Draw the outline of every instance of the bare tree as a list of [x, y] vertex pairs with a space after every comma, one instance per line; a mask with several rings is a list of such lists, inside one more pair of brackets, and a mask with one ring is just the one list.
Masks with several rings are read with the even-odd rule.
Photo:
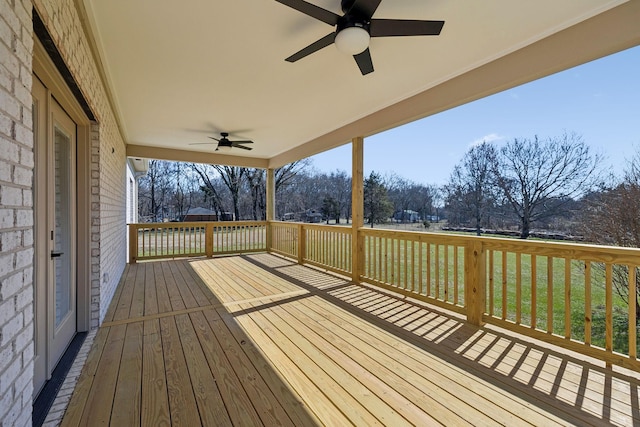
[[[604, 188], [585, 197], [584, 203], [586, 207], [583, 211], [581, 232], [586, 239], [594, 243], [625, 247], [640, 247], [640, 149], [628, 162], [621, 182], [615, 182]], [[615, 291], [625, 302], [629, 303], [628, 270], [627, 266], [615, 265], [613, 271], [613, 283]], [[636, 313], [640, 314], [640, 274], [636, 274]]]
[[229, 191], [231, 195], [233, 206], [234, 220], [240, 220], [239, 203], [239, 195], [247, 169], [242, 167], [229, 166], [223, 165], [212, 165], [218, 172], [221, 179]]
[[525, 239], [530, 235], [532, 223], [556, 214], [563, 209], [565, 201], [581, 197], [592, 189], [598, 177], [598, 166], [602, 156], [592, 154], [587, 146], [577, 134], [565, 134], [557, 138], [552, 138], [542, 141], [536, 136], [533, 140], [527, 139], [515, 139], [502, 148], [494, 170], [497, 184], [502, 190], [511, 207], [520, 220], [520, 237]]
[[200, 177], [202, 184], [200, 188], [203, 194], [203, 199], [205, 203], [208, 203], [211, 208], [219, 215], [224, 211], [223, 199], [221, 195], [220, 186], [216, 180], [217, 176], [214, 175], [211, 165], [197, 164], [191, 164], [190, 166], [193, 171]]
[[167, 201], [172, 189], [173, 184], [171, 179], [173, 162], [155, 160], [149, 161], [149, 168], [146, 175], [140, 178], [139, 183], [139, 198], [140, 202], [139, 213], [141, 217], [154, 222], [159, 222], [163, 220]]
[[494, 177], [493, 172], [495, 168], [498, 153], [495, 147], [487, 142], [472, 147], [465, 155], [458, 165], [456, 165], [445, 189], [449, 206], [458, 210], [457, 214], [466, 215], [472, 219], [477, 235], [480, 236], [482, 225], [494, 203], [495, 195]]

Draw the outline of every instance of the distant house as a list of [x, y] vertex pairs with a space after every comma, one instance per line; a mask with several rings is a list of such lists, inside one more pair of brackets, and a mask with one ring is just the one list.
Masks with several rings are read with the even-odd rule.
[[304, 212], [303, 221], [309, 223], [318, 223], [322, 222], [323, 218], [323, 217], [322, 213], [314, 209], [309, 209]]
[[191, 208], [186, 214], [182, 216], [182, 222], [207, 221], [218, 221], [218, 217], [217, 213], [209, 209], [204, 208], [200, 207]]
[[393, 219], [398, 222], [412, 222], [412, 223], [420, 221], [420, 216], [418, 212], [411, 210], [399, 210], [394, 213]]

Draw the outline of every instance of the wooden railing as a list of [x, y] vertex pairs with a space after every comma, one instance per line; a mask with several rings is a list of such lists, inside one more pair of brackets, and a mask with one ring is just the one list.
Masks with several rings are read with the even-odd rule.
[[302, 224], [301, 227], [303, 240], [299, 246], [304, 249], [302, 253], [298, 255], [304, 263], [312, 265], [343, 274], [351, 274], [351, 264], [352, 236], [351, 229], [343, 226], [332, 226], [324, 225]]
[[364, 251], [365, 267], [360, 277], [362, 281], [416, 297], [461, 313], [465, 313], [465, 279], [464, 250], [472, 243], [469, 239], [441, 234], [412, 232], [400, 232], [388, 230], [362, 228], [360, 234], [364, 240]]
[[[640, 249], [429, 233], [360, 228], [357, 233], [360, 245], [354, 245], [351, 227], [270, 221], [266, 222], [239, 222], [130, 224], [131, 262], [146, 259], [240, 253], [268, 250], [294, 259], [301, 264], [308, 264], [352, 277], [352, 249], [362, 247], [363, 268], [357, 275], [359, 280], [466, 315], [469, 322], [478, 325], [489, 323], [601, 359], [607, 363], [639, 370], [636, 301], [640, 264]], [[626, 296], [619, 296], [618, 287], [628, 290]]]
[[[434, 304], [465, 315], [474, 324], [490, 323], [600, 359], [608, 363], [639, 370], [636, 306], [636, 282], [640, 265], [640, 249], [495, 238], [361, 228], [357, 234], [363, 241], [364, 268], [359, 275], [360, 281]], [[346, 274], [351, 272], [350, 253], [353, 247], [350, 228], [307, 224], [270, 222], [273, 232], [273, 251], [294, 258], [299, 262]], [[628, 301], [621, 298], [615, 291], [615, 285], [628, 287]]]
[[204, 256], [262, 251], [266, 251], [266, 222], [254, 221], [256, 222], [233, 221], [235, 222], [180, 222], [129, 224], [129, 260], [132, 264], [138, 261], [165, 258]]

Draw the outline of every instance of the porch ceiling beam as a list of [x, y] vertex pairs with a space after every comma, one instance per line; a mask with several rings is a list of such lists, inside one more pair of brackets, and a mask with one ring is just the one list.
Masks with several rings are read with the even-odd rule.
[[640, 44], [640, 1], [630, 1], [514, 52], [444, 82], [436, 86], [376, 112], [271, 158], [268, 167], [277, 168], [294, 161], [346, 144], [356, 135], [367, 137], [447, 110], [590, 61]]
[[148, 146], [134, 145], [127, 145], [127, 157], [142, 158], [163, 160], [205, 164], [214, 164], [255, 168], [267, 169], [269, 163], [267, 159], [218, 154], [189, 151]]

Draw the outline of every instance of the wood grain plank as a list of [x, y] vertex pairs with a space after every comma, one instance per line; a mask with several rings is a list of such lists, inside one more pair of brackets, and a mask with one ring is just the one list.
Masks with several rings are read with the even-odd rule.
[[165, 363], [165, 367], [171, 423], [177, 425], [192, 426], [201, 425], [201, 422], [185, 359], [185, 355], [181, 344], [179, 335], [174, 318], [166, 317], [160, 320], [161, 332], [163, 347], [163, 355]]
[[149, 280], [151, 284], [155, 286], [157, 298], [158, 310], [159, 313], [169, 312], [173, 310], [172, 309], [170, 297], [168, 291], [164, 273], [163, 268], [164, 263], [160, 262], [153, 262], [153, 268], [154, 272], [153, 276], [149, 276]]
[[144, 290], [144, 294], [143, 305], [144, 303], [143, 315], [152, 315], [158, 313], [158, 300], [157, 289], [155, 279], [154, 267], [153, 263], [144, 263], [145, 273]]
[[176, 283], [176, 288], [181, 298], [185, 308], [192, 308], [198, 306], [197, 302], [188, 286], [185, 285], [185, 278], [183, 277], [179, 262], [170, 262], [169, 265]]
[[[302, 399], [299, 393], [289, 385], [284, 376], [279, 373], [269, 361], [264, 353], [249, 339], [244, 330], [235, 320], [232, 316], [222, 309], [218, 309], [218, 314], [229, 332], [234, 338], [237, 343], [245, 343], [242, 347], [243, 352], [251, 363], [258, 374], [273, 395], [278, 401], [286, 412], [291, 420], [296, 426], [319, 425], [320, 421], [310, 410]], [[301, 378], [301, 376], [297, 376], [293, 374], [295, 378]], [[286, 368], [281, 367], [279, 368], [286, 371]], [[316, 396], [320, 396], [319, 392]]]
[[[354, 424], [338, 406], [343, 405], [346, 411], [350, 410], [349, 401], [345, 402], [340, 396], [345, 392], [331, 381], [325, 387], [321, 381], [313, 381], [312, 378], [321, 376], [321, 371], [312, 360], [306, 359], [287, 342], [278, 338], [272, 331], [254, 322], [252, 318], [245, 318], [242, 323], [242, 327], [254, 342], [259, 351], [272, 361], [273, 366], [286, 381], [302, 398], [310, 410], [320, 421], [321, 425], [345, 426]], [[372, 416], [369, 421], [376, 425], [380, 425]], [[362, 423], [358, 425], [372, 425], [370, 424]], [[304, 365], [304, 370], [300, 369]]]
[[140, 411], [141, 387], [142, 383], [142, 365], [143, 357], [142, 346], [143, 324], [140, 322], [127, 325], [117, 382], [110, 421], [110, 425], [115, 427], [127, 425], [135, 425], [139, 424], [141, 420]]
[[107, 425], [110, 421], [111, 413], [117, 381], [126, 330], [126, 325], [110, 327], [110, 329], [105, 348], [96, 371], [94, 381], [87, 400], [87, 409], [84, 413], [80, 425]]
[[144, 322], [143, 349], [142, 383], [141, 398], [141, 426], [158, 426], [171, 425], [168, 395], [160, 325], [159, 320], [149, 320]]
[[[271, 336], [284, 353], [290, 355], [291, 359], [300, 366], [314, 384], [331, 400], [332, 404], [344, 414], [355, 425], [388, 425], [408, 425], [407, 421], [394, 412], [388, 405], [376, 397], [370, 395], [364, 387], [350, 376], [339, 366], [317, 348], [275, 316], [266, 316], [263, 309], [251, 314], [251, 319], [266, 333]], [[372, 409], [377, 412], [377, 416], [371, 413]]]
[[[226, 378], [214, 377], [208, 363], [189, 316], [185, 314], [176, 316], [175, 320], [182, 347], [186, 356], [186, 364], [202, 424], [209, 425], [229, 426], [233, 425], [226, 408], [218, 386], [219, 382]], [[256, 416], [251, 422], [244, 425], [255, 425]], [[250, 405], [243, 409], [252, 409]], [[244, 421], [248, 421], [251, 417], [246, 417]]]
[[93, 384], [98, 366], [103, 352], [105, 348], [109, 332], [109, 328], [100, 328], [95, 337], [90, 351], [87, 357], [85, 364], [79, 377], [70, 401], [61, 424], [63, 427], [79, 426], [89, 398], [89, 394]]
[[162, 273], [165, 280], [167, 292], [171, 306], [171, 311], [182, 310], [186, 308], [180, 292], [178, 289], [177, 278], [174, 277], [171, 266], [171, 262], [162, 262]]
[[129, 268], [126, 278], [122, 284], [122, 290], [121, 290], [117, 305], [114, 311], [113, 320], [118, 320], [128, 318], [129, 316], [135, 283], [135, 278], [137, 274], [137, 268]]
[[144, 263], [146, 264], [142, 264], [136, 268], [136, 275], [132, 295], [130, 309], [128, 317], [139, 317], [144, 315], [145, 301], [145, 280], [146, 272], [148, 264]]
[[104, 320], [107, 321], [113, 320], [121, 295], [129, 274], [135, 275], [135, 272], [130, 272], [131, 264], [127, 264], [123, 272], [115, 292], [108, 309]]

